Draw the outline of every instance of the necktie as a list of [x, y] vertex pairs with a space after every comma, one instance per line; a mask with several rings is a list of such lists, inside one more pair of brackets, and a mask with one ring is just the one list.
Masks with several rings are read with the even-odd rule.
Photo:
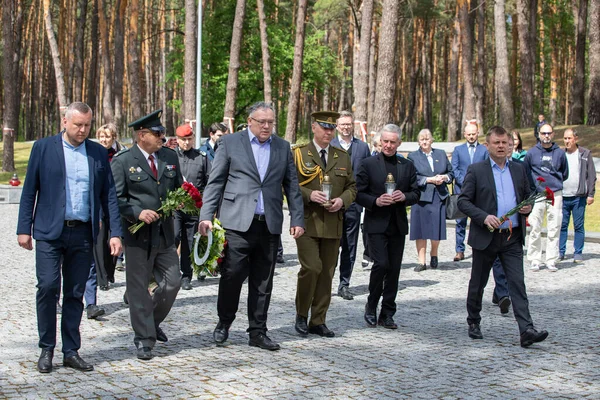
[[150, 167], [152, 171], [155, 178], [157, 178], [158, 172], [154, 162], [154, 157], [155, 156], [151, 155], [148, 157], [148, 161], [150, 165]]
[[327, 163], [326, 159], [327, 157], [327, 153], [325, 149], [323, 149], [320, 151], [321, 157], [321, 159], [324, 167], [326, 168]]
[[469, 148], [469, 152], [471, 164], [473, 163], [473, 159], [474, 155], [475, 147], [474, 145], [470, 145]]

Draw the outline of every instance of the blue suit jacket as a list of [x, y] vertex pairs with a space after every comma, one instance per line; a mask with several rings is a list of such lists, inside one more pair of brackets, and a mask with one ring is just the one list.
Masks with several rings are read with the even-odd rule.
[[432, 149], [433, 165], [433, 171], [424, 153], [420, 150], [409, 153], [408, 159], [413, 162], [417, 171], [417, 182], [418, 186], [421, 191], [421, 195], [419, 201], [423, 202], [432, 203], [435, 192], [443, 201], [449, 194], [447, 184], [442, 184], [438, 186], [430, 183], [426, 183], [427, 177], [432, 177], [438, 175], [448, 175], [450, 183], [454, 177], [452, 166], [444, 150], [436, 149]]
[[[35, 240], [54, 240], [59, 238], [64, 227], [66, 202], [65, 178], [66, 172], [62, 138], [62, 133], [42, 139], [35, 142], [31, 152], [26, 176], [20, 201], [17, 234], [23, 234], [32, 235]], [[99, 144], [86, 139], [85, 143], [88, 161], [90, 185], [91, 217], [94, 242], [97, 236], [102, 212], [110, 226], [111, 237], [118, 237], [122, 236], [120, 217], [115, 187], [106, 149]]]
[[[466, 174], [468, 168], [471, 164], [467, 143], [456, 146], [452, 154], [452, 158], [451, 162], [455, 180], [455, 186], [454, 193], [460, 193]], [[484, 160], [488, 158], [488, 151], [486, 145], [478, 144], [475, 149], [475, 152], [473, 158], [473, 164]]]

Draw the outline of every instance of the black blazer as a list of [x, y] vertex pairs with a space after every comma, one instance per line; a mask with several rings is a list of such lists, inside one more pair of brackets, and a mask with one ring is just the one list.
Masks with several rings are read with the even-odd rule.
[[406, 197], [405, 201], [388, 206], [380, 207], [376, 205], [376, 199], [385, 192], [385, 183], [387, 175], [383, 154], [379, 154], [363, 160], [358, 171], [356, 180], [357, 188], [356, 202], [366, 209], [363, 225], [364, 233], [384, 233], [393, 215], [396, 215], [396, 224], [402, 234], [408, 234], [408, 225], [406, 207], [418, 203], [420, 193], [417, 183], [417, 172], [412, 162], [402, 158], [398, 158], [397, 165], [397, 174], [396, 189], [402, 191]]
[[[493, 234], [483, 222], [489, 214], [496, 215], [497, 211], [497, 196], [490, 159], [473, 164], [468, 167], [458, 202], [458, 208], [471, 218], [470, 230], [468, 240], [469, 245], [478, 250], [483, 250], [488, 247], [491, 242]], [[509, 161], [509, 167], [515, 191], [517, 204], [529, 196], [531, 191], [523, 164]], [[526, 228], [525, 215], [519, 213], [519, 227]], [[525, 239], [525, 233], [522, 237], [524, 245]]]
[[449, 183], [453, 181], [454, 175], [452, 168], [445, 151], [438, 149], [432, 149], [432, 155], [434, 162], [434, 168], [432, 170], [425, 154], [420, 150], [415, 151], [408, 154], [408, 159], [414, 163], [417, 171], [417, 181], [420, 191], [421, 189], [420, 201], [428, 203], [432, 203], [435, 192], [443, 200], [449, 196], [449, 192], [446, 183], [440, 185], [430, 184], [426, 183], [426, 178], [438, 175], [448, 175], [449, 179]]

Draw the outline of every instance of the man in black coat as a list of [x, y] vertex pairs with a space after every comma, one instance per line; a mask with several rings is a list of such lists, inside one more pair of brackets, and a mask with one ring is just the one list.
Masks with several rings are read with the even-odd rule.
[[490, 159], [473, 164], [468, 168], [457, 207], [472, 219], [467, 243], [473, 248], [473, 260], [467, 300], [469, 335], [472, 339], [483, 339], [480, 327], [483, 292], [488, 280], [490, 271], [495, 259], [499, 257], [507, 277], [513, 302], [513, 310], [519, 326], [521, 346], [527, 347], [536, 342], [540, 342], [546, 339], [548, 332], [535, 330], [530, 314], [524, 280], [523, 263], [523, 247], [525, 240], [525, 216], [531, 212], [531, 205], [524, 206], [515, 214], [510, 217], [512, 224], [508, 221], [501, 222], [500, 218], [530, 195], [530, 187], [524, 167], [507, 159], [512, 149], [509, 145], [508, 133], [502, 127], [496, 126], [490, 129], [485, 137]]
[[[397, 125], [389, 124], [382, 129], [381, 136], [382, 152], [376, 156], [365, 159], [361, 163], [357, 176], [357, 192], [356, 202], [366, 209], [363, 226], [363, 230], [368, 236], [368, 243], [373, 264], [371, 271], [369, 286], [369, 293], [364, 316], [368, 326], [373, 327], [378, 324], [389, 329], [398, 329], [393, 319], [396, 310], [395, 298], [398, 291], [398, 282], [404, 250], [405, 238], [408, 233], [408, 225], [406, 207], [417, 203], [420, 193], [417, 183], [417, 174], [413, 163], [406, 159], [397, 157], [396, 152], [401, 143], [401, 130]], [[391, 174], [395, 184], [390, 188], [391, 194], [386, 191], [386, 178]], [[381, 297], [383, 297], [381, 311], [377, 319], [377, 306]]]

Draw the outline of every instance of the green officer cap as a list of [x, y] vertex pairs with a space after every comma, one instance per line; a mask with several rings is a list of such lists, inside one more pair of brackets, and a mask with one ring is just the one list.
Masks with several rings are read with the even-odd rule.
[[337, 125], [337, 119], [339, 118], [340, 114], [336, 112], [330, 111], [320, 111], [316, 112], [313, 112], [311, 115], [315, 122], [316, 122], [321, 126], [326, 129], [335, 129]]
[[147, 129], [157, 132], [163, 132], [167, 129], [161, 124], [160, 118], [162, 114], [162, 109], [159, 109], [129, 124], [128, 127], [132, 127], [134, 130]]

